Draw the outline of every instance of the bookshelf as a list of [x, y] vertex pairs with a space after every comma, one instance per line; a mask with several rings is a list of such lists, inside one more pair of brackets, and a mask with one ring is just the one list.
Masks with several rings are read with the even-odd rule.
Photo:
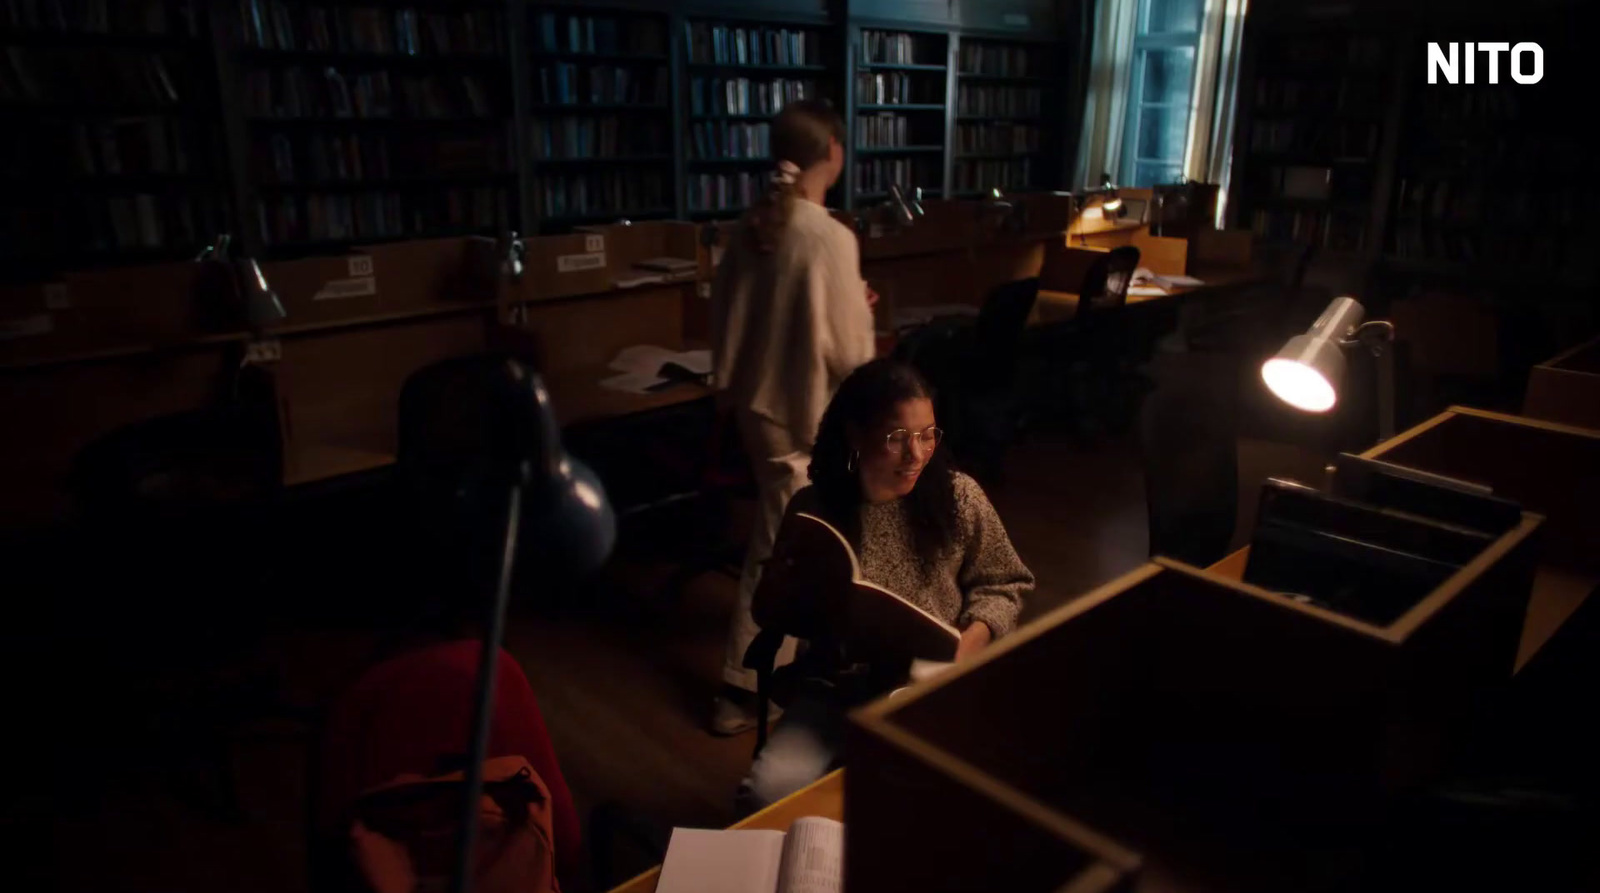
[[921, 187], [925, 196], [943, 195], [948, 145], [949, 53], [955, 39], [950, 33], [862, 27], [854, 42], [854, 119], [851, 123], [853, 148], [850, 172], [853, 203], [881, 200], [895, 183], [908, 191]]
[[204, 35], [207, 21], [195, 4], [164, 0], [55, 2], [0, 4], [0, 171], [0, 264], [7, 274], [25, 277], [65, 267], [83, 268], [179, 258], [195, 253], [230, 221], [221, 135], [213, 117], [218, 103]]
[[1049, 48], [1037, 44], [981, 38], [963, 40], [959, 43], [952, 173], [952, 190], [956, 196], [975, 196], [996, 188], [1010, 192], [1041, 189], [1048, 178], [1041, 164], [1054, 143], [1046, 135], [1046, 94], [1053, 82]]
[[1391, 102], [1397, 44], [1393, 35], [1355, 20], [1281, 25], [1275, 31], [1257, 30], [1253, 46], [1251, 72], [1241, 85], [1242, 118], [1235, 155], [1243, 160], [1236, 178], [1236, 219], [1268, 247], [1311, 245], [1324, 256], [1367, 259], [1376, 253], [1385, 197], [1386, 145], [1392, 142]]
[[[1571, 126], [1569, 107], [1553, 89], [1521, 89], [1508, 78], [1502, 83], [1425, 96], [1405, 118], [1400, 130], [1388, 224], [1381, 249], [1386, 269], [1424, 278], [1457, 280], [1588, 283], [1588, 220], [1597, 189], [1588, 183], [1585, 160], [1593, 153], [1582, 129]], [[1576, 48], [1546, 26], [1538, 35], [1547, 53]], [[1419, 70], [1425, 62], [1419, 49], [1414, 60]]]
[[599, 5], [573, 0], [227, 0], [19, 0], [0, 4], [0, 158], [28, 176], [0, 173], [0, 255], [11, 269], [43, 271], [191, 256], [223, 231], [250, 253], [275, 258], [345, 250], [351, 245], [503, 230], [561, 233], [583, 223], [670, 216], [703, 219], [736, 215], [766, 188], [771, 171], [770, 121], [783, 104], [805, 96], [830, 100], [845, 118], [847, 171], [828, 203], [841, 209], [881, 200], [892, 182], [936, 196], [975, 194], [992, 183], [1010, 189], [1049, 188], [1059, 143], [1040, 119], [1050, 109], [1055, 22], [1019, 30], [1004, 16], [973, 25], [944, 8], [822, 6], [803, 0], [702, 0], [680, 9], [659, 0], [621, 0]]
[[686, 71], [682, 102], [688, 113], [683, 147], [685, 155], [684, 207], [693, 220], [734, 216], [749, 207], [767, 188], [771, 172], [770, 119], [789, 102], [832, 95], [826, 30], [818, 26], [783, 22], [689, 17], [683, 23], [682, 48]]
[[670, 216], [674, 166], [671, 62], [668, 43], [668, 18], [664, 14], [595, 10], [587, 6], [530, 6], [527, 39], [529, 113], [526, 124], [534, 216], [540, 232], [558, 232], [583, 223]]
[[252, 199], [246, 229], [270, 257], [339, 249], [351, 244], [493, 232], [510, 225], [510, 193], [515, 180], [508, 127], [512, 117], [502, 5], [483, 0], [449, 5], [288, 3], [283, 0], [241, 0], [230, 12], [229, 28], [236, 46], [245, 122], [247, 190]]

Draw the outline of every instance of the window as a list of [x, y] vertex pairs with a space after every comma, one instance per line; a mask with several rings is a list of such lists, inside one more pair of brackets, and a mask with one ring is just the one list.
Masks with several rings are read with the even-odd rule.
[[1196, 52], [1199, 41], [1204, 0], [1139, 0], [1127, 118], [1118, 182], [1125, 186], [1144, 187], [1176, 181], [1182, 174], [1190, 128]]

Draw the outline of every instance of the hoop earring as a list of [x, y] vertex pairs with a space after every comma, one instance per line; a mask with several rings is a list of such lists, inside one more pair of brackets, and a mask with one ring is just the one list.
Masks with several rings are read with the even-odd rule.
[[847, 472], [854, 473], [856, 469], [859, 456], [859, 451], [853, 451], [847, 460], [846, 467]]

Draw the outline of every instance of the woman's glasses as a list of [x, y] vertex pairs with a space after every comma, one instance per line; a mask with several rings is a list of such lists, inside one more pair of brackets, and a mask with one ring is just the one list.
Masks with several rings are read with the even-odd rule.
[[885, 440], [886, 448], [890, 454], [897, 456], [904, 455], [909, 445], [914, 441], [923, 453], [929, 453], [938, 446], [942, 439], [943, 433], [942, 428], [930, 427], [918, 432], [911, 432], [905, 429], [897, 429], [889, 433]]

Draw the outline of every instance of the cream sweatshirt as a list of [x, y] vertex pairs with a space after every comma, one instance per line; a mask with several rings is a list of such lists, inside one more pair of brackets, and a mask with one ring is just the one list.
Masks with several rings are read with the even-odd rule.
[[808, 452], [826, 404], [843, 378], [875, 355], [873, 317], [865, 297], [856, 235], [819, 205], [797, 197], [789, 220], [771, 253], [760, 252], [748, 245], [743, 233], [735, 232], [717, 271], [711, 297], [711, 328], [715, 386], [726, 391], [732, 406], [747, 408], [787, 429]]

